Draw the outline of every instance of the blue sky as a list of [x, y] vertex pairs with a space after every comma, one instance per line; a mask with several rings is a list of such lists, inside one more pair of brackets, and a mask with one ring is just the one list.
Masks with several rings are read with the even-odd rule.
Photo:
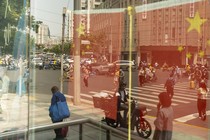
[[39, 21], [43, 21], [43, 23], [47, 24], [49, 27], [51, 35], [54, 36], [61, 37], [62, 33], [62, 15], [63, 7], [67, 7], [67, 9], [72, 10], [73, 10], [73, 0], [31, 0], [31, 12], [34, 17], [35, 15], [35, 19]]

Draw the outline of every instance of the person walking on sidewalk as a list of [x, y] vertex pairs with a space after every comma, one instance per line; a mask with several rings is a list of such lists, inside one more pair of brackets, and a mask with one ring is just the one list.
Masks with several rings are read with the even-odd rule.
[[171, 99], [169, 95], [165, 92], [161, 92], [158, 97], [159, 97], [159, 102], [157, 106], [157, 116], [154, 122], [155, 127], [155, 131], [153, 136], [153, 140], [171, 140], [172, 138], [173, 121], [173, 117], [174, 113], [173, 109], [171, 105]]
[[85, 85], [85, 87], [88, 87], [88, 81], [90, 72], [89, 71], [86, 66], [85, 68], [84, 66], [83, 71], [84, 75], [83, 76], [83, 81]]
[[[51, 106], [55, 105], [57, 103], [58, 99], [62, 102], [66, 102], [66, 97], [60, 92], [58, 87], [57, 86], [53, 86], [51, 89], [52, 95], [51, 102]], [[55, 135], [56, 133], [56, 138], [53, 140], [65, 140], [65, 139], [62, 134], [62, 128], [57, 128], [59, 129], [54, 129]], [[53, 123], [62, 122], [63, 120], [59, 121], [54, 122], [53, 120]], [[52, 118], [52, 114], [50, 112], [49, 116]]]
[[199, 117], [200, 119], [205, 120], [206, 120], [206, 109], [207, 101], [206, 101], [208, 90], [205, 82], [203, 81], [201, 81], [200, 86], [198, 90], [197, 97], [197, 106]]
[[173, 77], [173, 74], [170, 74], [170, 76], [166, 81], [165, 86], [164, 84], [164, 88], [166, 88], [167, 94], [172, 98], [174, 94], [174, 89], [175, 81]]

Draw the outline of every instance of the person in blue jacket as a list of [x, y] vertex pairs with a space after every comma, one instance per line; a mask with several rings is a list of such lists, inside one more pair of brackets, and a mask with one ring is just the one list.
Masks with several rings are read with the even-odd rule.
[[[56, 103], [59, 99], [61, 102], [65, 102], [66, 100], [66, 98], [63, 93], [60, 92], [58, 87], [57, 86], [53, 86], [51, 89], [52, 95], [51, 102], [51, 106], [55, 104], [56, 104]], [[61, 133], [62, 129], [63, 128], [57, 128], [59, 129], [54, 129], [56, 136], [57, 137], [53, 140], [65, 140], [65, 139], [62, 135]], [[62, 122], [63, 120], [59, 121], [56, 121], [58, 122]], [[50, 116], [51, 118], [51, 114], [49, 114]], [[52, 122], [55, 123], [56, 123], [56, 122]]]

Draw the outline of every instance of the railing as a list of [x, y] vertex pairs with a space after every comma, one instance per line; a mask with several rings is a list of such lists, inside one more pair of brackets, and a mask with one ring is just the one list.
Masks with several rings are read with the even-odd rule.
[[[22, 130], [18, 130], [14, 131], [6, 132], [0, 134], [0, 140], [11, 139], [16, 137], [26, 139], [30, 137], [30, 134], [35, 134], [39, 132], [42, 132], [57, 129], [55, 128], [60, 128], [64, 127], [69, 126], [79, 125], [79, 128], [78, 133], [79, 131], [79, 136], [78, 140], [83, 140], [83, 126], [86, 124], [92, 125], [107, 130], [105, 131], [106, 135], [106, 140], [114, 140], [113, 136], [115, 135], [116, 136], [122, 140], [127, 140], [128, 135], [127, 133], [116, 129], [104, 124], [100, 122], [97, 122], [89, 118], [85, 118], [81, 119], [73, 120], [57, 123], [55, 123], [43, 126], [38, 126], [31, 128], [30, 127], [28, 131], [27, 129]], [[140, 137], [136, 136], [132, 136], [131, 140], [141, 140]]]

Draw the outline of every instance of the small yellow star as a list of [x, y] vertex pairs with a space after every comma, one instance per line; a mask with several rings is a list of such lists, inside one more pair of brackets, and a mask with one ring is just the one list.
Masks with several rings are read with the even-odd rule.
[[78, 33], [78, 37], [81, 37], [79, 36], [84, 35], [85, 31], [84, 33], [85, 28], [83, 24], [80, 24], [78, 28], [76, 30]]
[[82, 54], [83, 55], [85, 55], [85, 51], [83, 49]]
[[184, 50], [183, 46], [178, 46], [178, 51], [181, 52]]
[[210, 46], [210, 39], [208, 40], [207, 41], [207, 45]]
[[202, 51], [199, 51], [199, 56], [200, 58], [204, 57], [204, 51], [200, 50]]
[[86, 49], [88, 49], [89, 51], [90, 47], [89, 44], [88, 46], [87, 44]]
[[192, 56], [191, 53], [188, 52], [186, 55], [187, 58], [190, 59], [191, 59]]
[[193, 19], [189, 18], [186, 18], [186, 20], [190, 23], [190, 27], [188, 28], [187, 32], [189, 32], [195, 29], [199, 34], [201, 31], [200, 32], [201, 28], [200, 30], [201, 25], [207, 21], [207, 19], [201, 19], [199, 14], [197, 11], [196, 14], [194, 18]]

